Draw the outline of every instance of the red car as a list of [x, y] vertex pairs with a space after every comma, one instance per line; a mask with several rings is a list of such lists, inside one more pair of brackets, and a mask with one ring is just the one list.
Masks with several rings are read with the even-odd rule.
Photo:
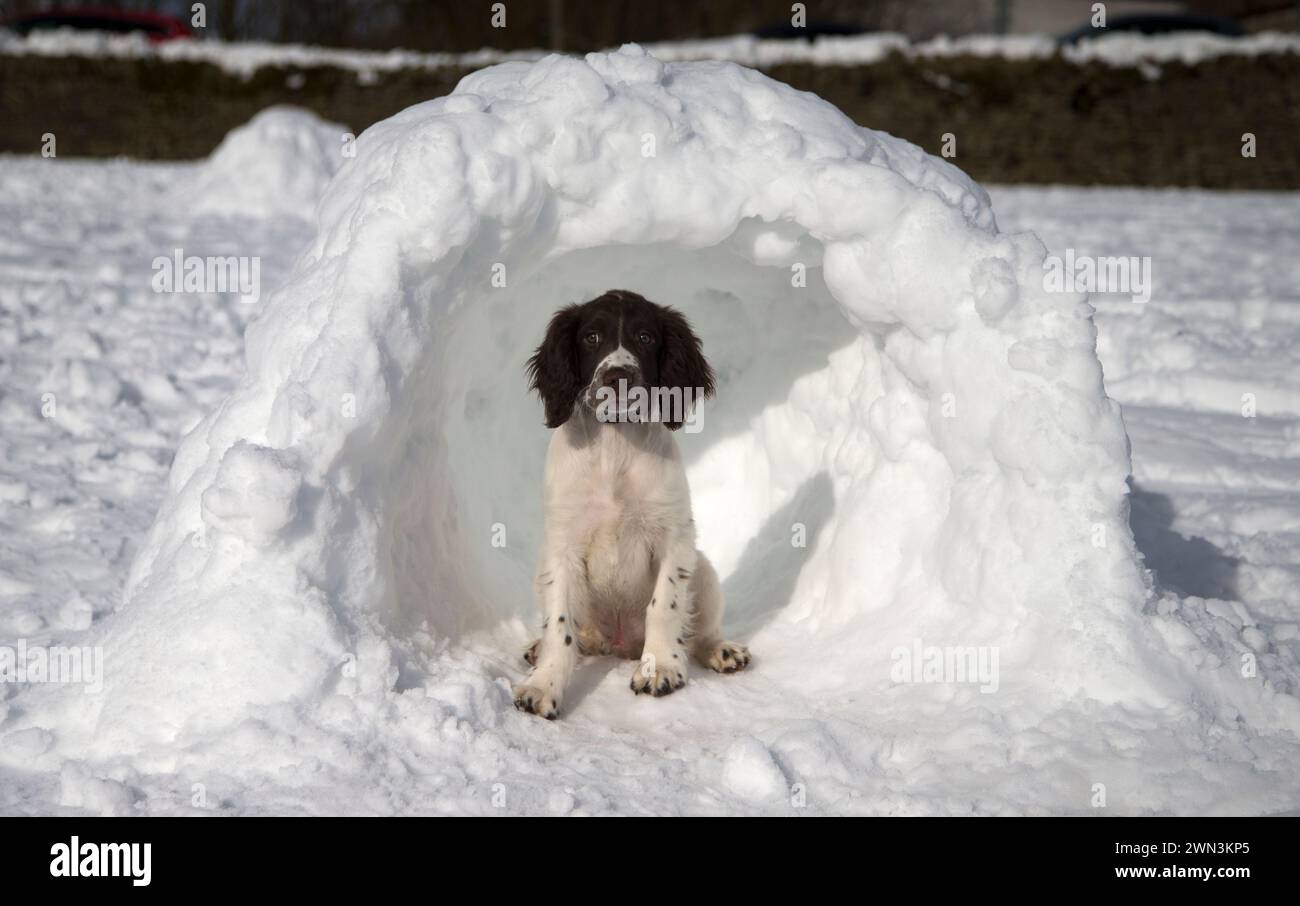
[[152, 44], [195, 37], [194, 33], [185, 22], [173, 16], [155, 13], [86, 7], [76, 7], [18, 16], [0, 22], [0, 27], [24, 36], [34, 31], [66, 28], [122, 34], [143, 33]]

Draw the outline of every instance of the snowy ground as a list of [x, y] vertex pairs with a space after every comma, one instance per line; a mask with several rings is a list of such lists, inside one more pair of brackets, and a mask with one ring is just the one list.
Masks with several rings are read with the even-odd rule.
[[[321, 732], [317, 756], [303, 757], [303, 740], [279, 738], [272, 718], [242, 728], [249, 759], [278, 764], [279, 781], [250, 781], [236, 764], [217, 771], [192, 748], [90, 770], [78, 761], [49, 762], [60, 727], [29, 727], [13, 686], [0, 687], [0, 812], [184, 813], [194, 810], [195, 783], [203, 783], [210, 807], [233, 813], [324, 812], [790, 812], [804, 800], [813, 811], [880, 814], [1090, 812], [1096, 782], [1106, 782], [1113, 811], [1277, 813], [1300, 808], [1294, 733], [1247, 733], [1225, 696], [1191, 692], [1192, 704], [1098, 712], [1085, 702], [1007, 723], [1006, 710], [972, 721], [965, 732], [837, 686], [827, 695], [806, 679], [809, 658], [784, 665], [777, 649], [757, 650], [756, 672], [743, 678], [694, 677], [687, 693], [657, 702], [634, 701], [626, 691], [626, 666], [607, 661], [586, 666], [559, 724], [532, 720], [503, 707], [506, 679], [487, 686], [479, 678], [485, 664], [504, 679], [521, 675], [516, 653], [532, 627], [507, 619], [431, 645], [429, 698], [419, 695], [423, 678], [403, 675], [388, 734], [339, 748], [338, 735]], [[0, 158], [0, 644], [79, 644], [97, 624], [114, 620], [132, 559], [166, 490], [169, 462], [180, 438], [234, 389], [242, 369], [242, 330], [258, 309], [229, 294], [169, 295], [151, 291], [152, 259], [180, 246], [189, 254], [261, 256], [263, 293], [287, 276], [313, 230], [293, 212], [249, 218], [195, 215], [177, 199], [193, 167]], [[1275, 660], [1270, 679], [1287, 700], [1300, 646], [1300, 229], [1300, 195], [1170, 191], [1003, 188], [991, 192], [1002, 230], [1035, 230], [1056, 253], [1151, 256], [1155, 283], [1148, 304], [1094, 296], [1108, 392], [1121, 403], [1133, 450], [1132, 524], [1139, 548], [1157, 577], [1157, 611], [1181, 611], [1191, 632], [1233, 632]], [[774, 547], [732, 563], [731, 595], [759, 586], [788, 595], [800, 565]], [[829, 493], [814, 482], [802, 488], [805, 505]], [[957, 691], [953, 698], [978, 713], [980, 696]], [[1253, 394], [1257, 414], [1243, 418], [1243, 394]]]
[[[1033, 229], [1052, 249], [1099, 256], [1150, 256], [1153, 275], [1152, 299], [1145, 305], [1115, 296], [1094, 295], [1108, 392], [1123, 404], [1125, 422], [1133, 447], [1134, 493], [1132, 523], [1138, 544], [1162, 584], [1185, 595], [1241, 601], [1261, 621], [1295, 624], [1300, 615], [1300, 287], [1300, 198], [1296, 194], [1005, 188], [992, 193], [1002, 229]], [[1249, 395], [1255, 399], [1255, 417], [1242, 417]]]

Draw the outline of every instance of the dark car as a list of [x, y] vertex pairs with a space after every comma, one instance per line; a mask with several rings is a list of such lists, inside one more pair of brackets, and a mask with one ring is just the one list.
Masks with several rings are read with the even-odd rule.
[[97, 8], [69, 8], [18, 16], [0, 22], [0, 27], [24, 36], [36, 31], [65, 28], [118, 34], [141, 33], [151, 42], [157, 43], [178, 39], [195, 37], [193, 31], [181, 20], [169, 15], [144, 12]]
[[1138, 33], [1148, 35], [1157, 35], [1188, 32], [1203, 32], [1228, 37], [1240, 37], [1246, 33], [1241, 24], [1234, 20], [1217, 16], [1175, 13], [1166, 14], [1153, 13], [1115, 16], [1109, 18], [1105, 27], [1097, 27], [1087, 24], [1059, 37], [1058, 42], [1062, 44], [1074, 44], [1081, 40], [1111, 33]]

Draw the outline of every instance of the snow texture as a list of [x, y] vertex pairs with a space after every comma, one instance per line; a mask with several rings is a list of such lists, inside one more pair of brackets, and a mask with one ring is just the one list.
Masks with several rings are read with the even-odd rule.
[[[89, 481], [107, 458], [154, 457], [115, 464], [104, 480], [155, 469], [165, 438], [145, 411], [178, 428], [202, 410], [176, 451], [155, 522], [138, 548], [121, 600], [84, 601], [85, 575], [51, 583], [66, 606], [21, 607], [52, 565], [33, 549], [0, 591], [17, 601], [6, 633], [103, 646], [103, 694], [36, 684], [10, 698], [0, 719], [0, 767], [16, 778], [6, 809], [129, 812], [641, 812], [1038, 813], [1111, 811], [1270, 812], [1300, 806], [1293, 569], [1262, 574], [1280, 599], [1262, 621], [1236, 599], [1154, 586], [1130, 532], [1131, 465], [1120, 409], [1106, 394], [1086, 295], [1046, 290], [1040, 239], [998, 230], [988, 195], [958, 170], [903, 141], [858, 127], [827, 103], [731, 63], [665, 63], [630, 45], [615, 53], [502, 64], [467, 77], [452, 95], [411, 108], [367, 130], [322, 195], [313, 238], [292, 211], [207, 212], [193, 223], [157, 219], [142, 200], [211, 178], [237, 159], [272, 176], [339, 130], [283, 110], [263, 115], [198, 168], [57, 164], [73, 180], [115, 166], [140, 212], [123, 240], [145, 256], [168, 252], [175, 233], [267, 250], [276, 288], [244, 333], [246, 373], [223, 399], [215, 392], [246, 314], [237, 303], [213, 300], [190, 332], [214, 347], [178, 373], [152, 378], [147, 355], [106, 364], [105, 341], [87, 329], [59, 330], [54, 371], [24, 379], [71, 399], [60, 419], [41, 419], [6, 394], [5, 406], [49, 450], [77, 449], [66, 469]], [[513, 711], [508, 689], [537, 618], [531, 595], [546, 430], [520, 370], [553, 308], [619, 286], [683, 308], [699, 330], [720, 382], [700, 435], [682, 437], [702, 545], [726, 581], [729, 632], [755, 650], [754, 669], [738, 677], [699, 677], [668, 700], [633, 699], [622, 662], [592, 660], [581, 669], [563, 720], [550, 724]], [[114, 295], [121, 267], [106, 254], [88, 289], [54, 279], [9, 292], [5, 308], [55, 310], [80, 293]], [[978, 684], [899, 662], [927, 645], [981, 652], [997, 669]], [[4, 498], [48, 534], [59, 531], [52, 490], [25, 481], [7, 472]], [[35, 163], [12, 167], [15, 211], [33, 208], [45, 177]], [[54, 331], [51, 323], [5, 322], [7, 347]], [[49, 214], [21, 242], [46, 243], [60, 222]], [[1119, 379], [1141, 391], [1140, 358]], [[1294, 393], [1294, 375], [1281, 374], [1279, 397]]]
[[283, 214], [310, 219], [327, 184], [344, 161], [343, 151], [351, 134], [343, 125], [324, 122], [306, 110], [278, 105], [262, 111], [248, 123], [230, 132], [186, 186], [178, 194], [177, 203], [192, 207], [199, 215], [230, 214], [262, 218]]

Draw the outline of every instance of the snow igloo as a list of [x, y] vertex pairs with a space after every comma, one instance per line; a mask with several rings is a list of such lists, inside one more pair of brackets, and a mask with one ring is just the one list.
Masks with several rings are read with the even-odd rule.
[[[644, 794], [648, 809], [674, 811], [677, 800], [647, 794], [656, 782], [697, 806], [779, 807], [794, 782], [829, 810], [917, 811], [1086, 809], [1089, 786], [1086, 745], [1069, 760], [1061, 750], [1091, 735], [1097, 708], [1162, 709], [1177, 696], [1142, 609], [1151, 592], [1127, 523], [1128, 444], [1117, 405], [1106, 397], [1086, 298], [1044, 290], [1040, 240], [999, 232], [986, 192], [954, 166], [896, 138], [859, 127], [828, 103], [733, 63], [664, 64], [632, 44], [616, 52], [506, 63], [468, 75], [451, 95], [410, 108], [364, 132], [321, 198], [315, 239], [247, 332], [247, 372], [233, 395], [186, 436], [175, 457], [168, 495], [132, 571], [125, 604], [105, 632], [106, 685], [80, 755], [184, 773], [221, 752], [225, 771], [344, 777], [380, 772], [389, 798], [361, 809], [409, 809], [423, 776], [429, 801], [464, 812], [503, 776], [515, 778], [527, 810], [623, 810]], [[554, 726], [513, 712], [508, 687], [525, 672], [518, 653], [538, 621], [530, 580], [541, 536], [541, 478], [548, 433], [522, 370], [552, 311], [615, 287], [630, 289], [688, 314], [719, 377], [698, 433], [681, 435], [702, 547], [725, 580], [728, 631], [755, 651], [753, 672], [736, 678], [695, 677], [684, 692], [654, 703], [631, 697], [617, 663], [596, 668]], [[992, 652], [997, 677], [925, 682], [925, 651]], [[620, 767], [655, 749], [678, 754], [650, 777]], [[1026, 757], [1030, 728], [1051, 726], [1042, 756]], [[1036, 762], [1037, 786], [1018, 783], [1015, 764]], [[904, 780], [882, 780], [898, 764], [917, 766]]]

